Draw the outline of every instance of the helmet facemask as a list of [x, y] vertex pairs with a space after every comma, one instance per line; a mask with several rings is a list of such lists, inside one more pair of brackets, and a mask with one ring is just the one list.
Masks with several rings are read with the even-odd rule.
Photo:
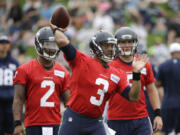
[[57, 46], [56, 42], [52, 41], [47, 41], [49, 42], [44, 42], [43, 48], [42, 48], [43, 50], [43, 54], [44, 58], [48, 60], [52, 60], [55, 59], [58, 54], [59, 50], [58, 46]]
[[134, 55], [137, 51], [138, 43], [138, 35], [129, 27], [121, 27], [116, 31], [115, 35], [115, 39], [116, 38], [118, 42], [117, 45], [117, 55], [124, 56], [126, 57]]
[[[92, 41], [93, 45], [93, 50], [92, 47], [90, 51], [91, 55], [92, 55], [97, 57], [103, 61], [107, 63], [112, 61], [114, 59], [116, 47], [117, 41], [115, 38], [108, 38], [108, 40], [103, 42], [99, 43], [99, 46], [95, 41], [96, 37], [93, 37], [91, 41]], [[111, 53], [111, 57], [106, 55], [102, 48], [102, 46], [107, 46], [109, 45], [113, 45], [112, 52], [107, 52], [110, 53]]]
[[57, 56], [59, 52], [59, 49], [55, 41], [54, 42], [54, 37], [49, 37], [49, 38], [48, 40], [44, 40], [40, 42], [37, 38], [36, 41], [37, 42], [38, 42], [39, 47], [36, 46], [36, 48], [38, 55], [46, 59], [47, 60], [54, 60]]
[[[119, 55], [124, 56], [131, 56], [135, 54], [137, 50], [137, 46], [138, 44], [136, 40], [119, 40], [117, 44], [118, 50]], [[127, 44], [128, 41], [128, 46]]]

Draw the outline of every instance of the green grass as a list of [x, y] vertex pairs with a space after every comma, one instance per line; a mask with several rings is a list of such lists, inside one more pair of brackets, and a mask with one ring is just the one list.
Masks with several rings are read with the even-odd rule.
[[163, 10], [166, 14], [168, 18], [172, 17], [174, 14], [172, 10], [168, 7], [168, 3], [162, 3], [157, 5], [159, 6], [158, 7]]
[[163, 43], [164, 41], [164, 36], [159, 34], [155, 34], [149, 33], [147, 39], [147, 44], [148, 48], [152, 46], [156, 43], [158, 42], [159, 43]]
[[36, 51], [34, 47], [35, 46], [28, 46], [26, 51], [25, 56], [28, 57], [36, 58], [38, 56]]

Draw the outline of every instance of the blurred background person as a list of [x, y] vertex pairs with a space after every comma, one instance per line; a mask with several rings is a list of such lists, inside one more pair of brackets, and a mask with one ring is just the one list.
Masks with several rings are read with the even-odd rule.
[[13, 79], [13, 78], [15, 71], [19, 64], [18, 64], [17, 60], [12, 57], [10, 53], [11, 45], [11, 44], [7, 36], [3, 35], [1, 36], [0, 37], [0, 135], [11, 135], [13, 132], [13, 121], [12, 106], [14, 94]]
[[171, 55], [172, 58], [171, 59], [166, 61], [159, 66], [157, 78], [157, 86], [161, 87], [161, 85], [164, 89], [164, 95], [162, 103], [162, 113], [164, 124], [162, 131], [163, 131], [163, 135], [167, 135], [174, 130], [177, 134], [180, 133], [180, 90], [180, 44], [178, 43], [172, 43], [169, 48]]

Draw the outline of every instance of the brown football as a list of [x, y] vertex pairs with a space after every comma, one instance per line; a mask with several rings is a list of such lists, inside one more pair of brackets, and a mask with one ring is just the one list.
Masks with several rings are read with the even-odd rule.
[[65, 8], [61, 6], [61, 7], [58, 8], [53, 12], [51, 22], [53, 24], [60, 28], [65, 28], [69, 25], [70, 21], [70, 16], [68, 12]]

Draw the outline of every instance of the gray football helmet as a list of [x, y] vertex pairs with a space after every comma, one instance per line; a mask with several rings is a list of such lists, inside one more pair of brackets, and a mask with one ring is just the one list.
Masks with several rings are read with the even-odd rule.
[[60, 50], [55, 41], [54, 35], [50, 27], [44, 27], [39, 30], [38, 31], [35, 36], [35, 47], [38, 54], [39, 55], [43, 57], [48, 60], [51, 60], [56, 58]]
[[[131, 29], [128, 27], [122, 27], [118, 29], [115, 34], [115, 38], [117, 39], [117, 46], [119, 54], [120, 55], [125, 56], [129, 56], [133, 55], [137, 52], [138, 42], [138, 37], [136, 33]], [[120, 43], [124, 42], [125, 41], [133, 41], [133, 46], [130, 46], [122, 47]], [[125, 51], [125, 48], [130, 48], [131, 51]]]
[[[117, 41], [112, 34], [104, 31], [99, 31], [93, 38], [92, 36], [91, 42], [90, 40], [89, 46], [91, 50], [91, 53], [102, 60], [106, 62], [109, 62], [113, 60], [115, 55], [115, 47], [117, 43]], [[104, 44], [114, 44], [112, 57], [109, 57], [105, 55], [101, 47], [101, 45], [103, 45]]]

